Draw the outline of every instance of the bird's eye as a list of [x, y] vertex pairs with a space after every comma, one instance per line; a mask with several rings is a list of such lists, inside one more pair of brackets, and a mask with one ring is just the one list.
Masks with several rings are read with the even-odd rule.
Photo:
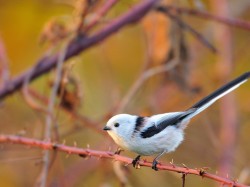
[[115, 123], [114, 126], [115, 127], [119, 127], [120, 124], [119, 123]]

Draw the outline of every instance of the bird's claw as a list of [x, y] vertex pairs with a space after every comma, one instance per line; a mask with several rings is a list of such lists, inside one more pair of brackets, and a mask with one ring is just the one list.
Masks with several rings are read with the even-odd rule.
[[138, 155], [132, 162], [132, 164], [134, 168], [138, 168], [138, 163], [140, 159], [140, 155]]
[[158, 166], [158, 163], [155, 159], [152, 164], [152, 169], [155, 169], [153, 170], [158, 171], [157, 164]]

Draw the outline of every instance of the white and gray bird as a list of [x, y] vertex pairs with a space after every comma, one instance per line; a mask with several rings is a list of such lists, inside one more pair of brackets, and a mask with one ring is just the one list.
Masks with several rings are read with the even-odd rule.
[[204, 110], [216, 101], [222, 97], [235, 89], [242, 84], [247, 81], [250, 76], [250, 72], [247, 72], [223, 86], [198, 102], [188, 109], [184, 111], [178, 112], [173, 112], [155, 115], [148, 117], [143, 117], [134, 115], [124, 114], [119, 114], [114, 116], [109, 120], [104, 128], [113, 139], [121, 148], [129, 150], [134, 152], [139, 155], [134, 159], [132, 163], [134, 167], [135, 167], [140, 158], [141, 155], [147, 156], [152, 155], [157, 155], [153, 161], [152, 168], [157, 170], [158, 159], [165, 153], [171, 152], [175, 150], [180, 144], [184, 138], [184, 132], [183, 132], [190, 120], [192, 118]]

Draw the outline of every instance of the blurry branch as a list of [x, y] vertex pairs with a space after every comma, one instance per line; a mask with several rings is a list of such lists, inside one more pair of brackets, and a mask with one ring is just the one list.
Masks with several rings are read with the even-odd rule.
[[[30, 147], [35, 147], [46, 150], [50, 150], [64, 152], [70, 155], [70, 154], [79, 155], [82, 157], [86, 157], [87, 158], [92, 156], [94, 157], [98, 157], [99, 159], [106, 158], [116, 160], [114, 161], [119, 161], [126, 164], [131, 164], [131, 163], [133, 159], [128, 157], [122, 156], [109, 151], [101, 151], [89, 149], [84, 149], [76, 147], [68, 146], [47, 141], [43, 141], [19, 136], [11, 135], [0, 135], [0, 143], [8, 143], [21, 144], [26, 145]], [[186, 167], [182, 167], [176, 166], [173, 164], [159, 164], [158, 167], [159, 170], [166, 170], [181, 173], [186, 175], [191, 174], [195, 175], [200, 176], [203, 178], [208, 178], [217, 181], [223, 185], [227, 185], [237, 187], [246, 187], [246, 185], [238, 183], [236, 181], [226, 178], [218, 176], [217, 175], [208, 173], [205, 168], [199, 168], [191, 169]], [[140, 166], [148, 167], [152, 167], [152, 163], [144, 160], [141, 160], [139, 163]]]
[[[57, 123], [54, 119], [53, 121], [53, 115], [54, 107], [56, 99], [57, 92], [59, 88], [61, 79], [62, 77], [63, 64], [65, 56], [66, 50], [66, 43], [63, 47], [63, 49], [60, 54], [58, 60], [56, 69], [55, 80], [51, 92], [48, 104], [48, 108], [47, 109], [49, 114], [47, 115], [46, 116], [45, 130], [44, 135], [44, 139], [47, 140], [51, 139], [52, 124], [54, 127], [53, 127], [56, 137], [57, 142], [59, 139], [59, 135], [58, 130]], [[40, 176], [39, 186], [44, 187], [46, 186], [47, 182], [47, 178], [49, 170], [50, 164], [51, 164], [50, 159], [50, 153], [47, 149], [44, 153], [43, 160], [43, 165]]]
[[95, 159], [91, 159], [86, 162], [85, 158], [80, 160], [76, 161], [75, 163], [65, 168], [62, 174], [60, 174], [55, 178], [51, 179], [50, 184], [49, 183], [48, 187], [69, 187], [78, 186], [80, 180], [87, 180], [87, 177], [89, 177], [89, 174], [97, 170], [101, 167], [103, 167], [103, 165], [101, 165], [101, 162], [96, 162], [96, 160]]
[[1, 88], [2, 87], [4, 87], [7, 82], [8, 82], [10, 78], [9, 67], [9, 62], [5, 48], [3, 40], [2, 39], [0, 35], [0, 65], [1, 65], [0, 69], [0, 73], [2, 84]]
[[140, 76], [136, 80], [131, 87], [127, 93], [123, 98], [117, 107], [115, 111], [115, 113], [119, 113], [123, 111], [126, 106], [131, 100], [132, 98], [138, 90], [144, 83], [145, 81], [154, 76], [158, 74], [163, 73], [170, 70], [175, 67], [178, 63], [178, 61], [174, 60], [173, 60], [169, 62], [169, 63], [155, 67], [149, 69], [142, 72]]
[[[60, 109], [61, 109], [69, 115], [76, 120], [81, 122], [83, 125], [83, 126], [88, 128], [92, 130], [97, 133], [107, 137], [109, 137], [102, 129], [98, 127], [99, 123], [92, 120], [85, 116], [80, 114], [73, 110], [68, 110], [60, 105]], [[44, 104], [48, 104], [48, 98], [40, 94], [34, 90], [33, 89], [29, 89], [29, 94], [34, 98], [38, 100]], [[77, 130], [80, 130], [77, 128], [75, 128], [71, 131], [74, 132]], [[62, 136], [64, 136], [63, 134]]]
[[229, 25], [227, 26], [232, 26], [247, 30], [250, 30], [250, 22], [239, 19], [229, 18], [212, 14], [207, 12], [198, 10], [196, 9], [192, 9], [184, 7], [169, 6], [165, 6], [164, 8], [169, 11], [170, 11], [181, 14], [185, 14], [195, 16], [198, 18], [210, 19], [211, 20], [224, 24]]
[[193, 28], [177, 16], [176, 16], [172, 13], [171, 12], [167, 7], [159, 6], [156, 9], [156, 10], [165, 14], [174, 21], [182, 28], [188, 31], [203, 44], [213, 52], [216, 53], [217, 51], [215, 47], [211, 44], [210, 43], [206, 38]]
[[[79, 35], [83, 34], [82, 31], [82, 30], [84, 26], [84, 22], [87, 15], [92, 6], [92, 3], [88, 1], [83, 0], [79, 0], [77, 1], [76, 2], [75, 9], [76, 9], [75, 11], [77, 15], [75, 16], [78, 18], [76, 26], [76, 30], [75, 30], [78, 36]], [[94, 3], [95, 5], [95, 2]]]
[[[145, 0], [138, 5], [132, 8], [127, 12], [112, 21], [99, 31], [91, 36], [79, 36], [70, 41], [66, 51], [65, 57], [65, 61], [72, 57], [77, 55], [87, 49], [99, 43], [116, 32], [123, 27], [129, 24], [135, 23], [141, 19], [159, 0]], [[20, 89], [24, 83], [27, 76], [30, 76], [30, 81], [31, 81], [46, 73], [56, 67], [60, 52], [56, 54], [51, 56], [45, 56], [40, 59], [33, 67], [20, 74], [20, 75], [15, 77], [7, 83], [4, 87], [0, 89], [0, 100], [8, 96], [12, 93]]]
[[94, 17], [88, 25], [84, 28], [83, 27], [83, 32], [86, 33], [94, 27], [100, 20], [118, 1], [119, 0], [108, 0], [102, 7], [102, 8], [98, 10], [98, 11], [94, 13]]
[[[237, 103], [233, 94], [223, 97], [220, 102], [220, 119], [219, 117], [220, 123], [220, 141], [218, 165], [218, 169], [219, 173], [227, 174], [229, 175], [233, 172], [234, 158], [237, 142], [239, 138], [239, 117], [237, 113]], [[233, 37], [230, 28], [223, 25], [214, 25], [214, 39], [217, 45], [220, 50], [220, 55], [217, 56], [216, 71], [217, 69], [217, 76], [221, 82], [225, 82], [229, 78], [235, 67], [233, 53]], [[229, 4], [227, 0], [220, 0], [222, 1], [212, 0], [212, 8], [216, 14], [228, 17], [230, 16], [230, 11]]]

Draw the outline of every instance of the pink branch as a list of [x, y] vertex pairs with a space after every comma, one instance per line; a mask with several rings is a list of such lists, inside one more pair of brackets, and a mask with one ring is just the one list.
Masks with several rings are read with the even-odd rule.
[[[84, 157], [88, 157], [92, 156], [100, 158], [104, 158], [113, 159], [122, 162], [126, 164], [131, 164], [132, 160], [132, 159], [127, 157], [115, 154], [113, 152], [105, 151], [101, 151], [89, 149], [85, 149], [74, 147], [64, 145], [50, 142], [27, 138], [19, 136], [11, 135], [0, 135], [0, 143], [10, 143], [21, 144], [39, 148], [46, 150], [51, 150], [64, 152], [68, 154], [74, 154], [79, 155]], [[206, 178], [208, 178], [221, 183], [224, 185], [228, 185], [236, 187], [246, 187], [246, 185], [242, 184], [240, 184], [232, 180], [208, 173], [201, 168], [202, 169], [192, 169], [185, 167], [181, 167], [173, 165], [161, 164], [159, 164], [158, 167], [159, 170], [165, 170], [172, 171], [185, 174], [191, 174], [199, 176]], [[152, 163], [144, 160], [143, 160], [139, 162], [140, 167], [141, 166], [148, 167], [152, 167]]]

